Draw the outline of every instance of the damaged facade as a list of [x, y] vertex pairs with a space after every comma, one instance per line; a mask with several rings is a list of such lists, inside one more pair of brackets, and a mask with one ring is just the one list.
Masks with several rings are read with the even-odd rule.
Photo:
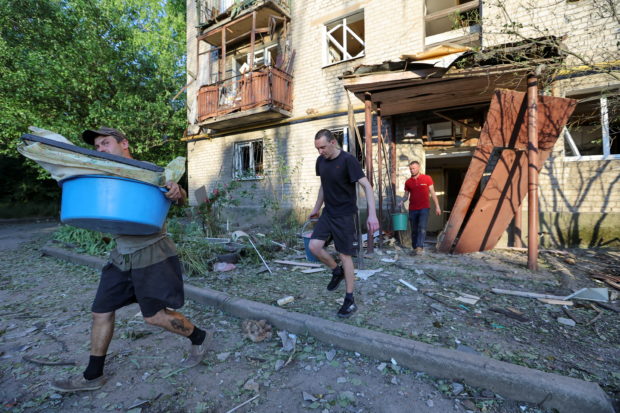
[[[197, 205], [215, 185], [237, 179], [248, 194], [236, 209], [237, 219], [266, 219], [263, 206], [277, 204], [276, 211], [293, 209], [301, 214], [312, 209], [320, 183], [314, 172], [316, 156], [313, 135], [322, 127], [335, 131], [345, 149], [356, 152], [361, 160], [366, 153], [364, 104], [369, 104], [373, 112], [371, 123], [373, 172], [369, 177], [382, 201], [384, 219], [393, 206], [392, 187], [401, 196], [410, 160], [419, 160], [434, 182], [444, 214], [430, 218], [428, 230], [438, 232], [444, 228], [470, 163], [496, 87], [525, 91], [525, 75], [538, 67], [544, 74], [546, 94], [577, 99], [577, 106], [541, 171], [539, 192], [540, 228], [543, 245], [607, 245], [620, 243], [620, 232], [616, 224], [620, 217], [620, 161], [618, 92], [620, 88], [620, 63], [617, 48], [620, 25], [611, 0], [529, 2], [523, 1], [391, 0], [287, 2], [283, 0], [229, 1], [187, 0], [188, 129], [187, 134], [190, 203]], [[433, 54], [443, 44], [449, 44], [453, 49]], [[354, 122], [349, 121], [349, 100], [353, 109]], [[384, 145], [379, 147], [378, 120]], [[515, 233], [509, 233], [504, 240], [512, 241]], [[355, 128], [362, 139], [355, 139]]]

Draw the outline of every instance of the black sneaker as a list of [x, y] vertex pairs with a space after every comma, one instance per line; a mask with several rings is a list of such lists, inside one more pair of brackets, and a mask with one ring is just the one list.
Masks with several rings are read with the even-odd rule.
[[336, 289], [344, 278], [344, 272], [342, 267], [341, 266], [337, 266], [333, 271], [332, 269], [332, 277], [330, 281], [327, 286], [327, 291], [332, 291]]
[[338, 311], [337, 315], [342, 318], [346, 318], [350, 317], [353, 313], [357, 311], [357, 307], [353, 300], [345, 300], [342, 306]]

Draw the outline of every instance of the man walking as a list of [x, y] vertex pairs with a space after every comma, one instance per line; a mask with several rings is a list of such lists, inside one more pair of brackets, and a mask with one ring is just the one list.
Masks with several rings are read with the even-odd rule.
[[[315, 136], [315, 146], [319, 153], [316, 163], [316, 175], [320, 177], [321, 183], [316, 203], [309, 218], [320, 218], [314, 229], [309, 246], [312, 253], [322, 262], [332, 270], [332, 277], [327, 287], [329, 291], [335, 290], [343, 279], [345, 280], [346, 292], [344, 303], [336, 314], [340, 317], [350, 317], [357, 309], [353, 298], [354, 286], [354, 269], [352, 257], [357, 251], [357, 234], [355, 222], [357, 211], [356, 181], [364, 187], [368, 208], [367, 228], [370, 237], [380, 227], [377, 218], [373, 190], [368, 180], [365, 176], [356, 158], [341, 149], [331, 131], [323, 129], [317, 132]], [[340, 266], [323, 247], [333, 239], [341, 264]], [[325, 207], [321, 215], [320, 210], [324, 203]]]
[[[182, 314], [173, 310], [182, 307], [184, 303], [184, 294], [181, 267], [174, 244], [162, 229], [159, 233], [141, 236], [115, 235], [117, 246], [110, 254], [109, 262], [102, 270], [100, 281], [92, 307], [91, 353], [88, 365], [83, 374], [77, 377], [52, 382], [51, 387], [57, 391], [68, 392], [96, 390], [102, 387], [106, 381], [103, 371], [107, 351], [113, 335], [115, 318], [115, 311], [127, 305], [137, 302], [146, 323], [158, 326], [174, 333], [187, 337], [191, 343], [189, 356], [181, 361], [181, 366], [189, 368], [198, 365], [204, 357], [206, 332], [195, 326]], [[86, 130], [81, 136], [85, 142], [94, 146], [97, 151], [132, 158], [129, 143], [124, 134], [114, 128], [101, 128], [97, 130]], [[166, 185], [168, 191], [164, 196], [181, 205], [185, 200], [186, 194], [183, 188], [173, 181], [169, 181]]]
[[[437, 197], [434, 188], [432, 179], [430, 176], [420, 173], [420, 165], [418, 161], [412, 161], [409, 165], [411, 176], [405, 183], [404, 199], [408, 199], [409, 203], [409, 219], [411, 227], [411, 235], [413, 252], [417, 255], [422, 255], [424, 252], [424, 244], [430, 207], [429, 192], [435, 205], [435, 214], [440, 215], [441, 211]], [[404, 201], [402, 199], [399, 204], [402, 207]]]

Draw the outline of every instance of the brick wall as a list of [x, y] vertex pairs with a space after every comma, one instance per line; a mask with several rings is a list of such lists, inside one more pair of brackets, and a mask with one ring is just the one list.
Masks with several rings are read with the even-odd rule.
[[[570, 66], [617, 60], [619, 56], [618, 51], [618, 42], [620, 38], [620, 24], [610, 11], [610, 0], [588, 0], [572, 1], [543, 0], [531, 1], [484, 0], [482, 8], [483, 24], [483, 47], [522, 40], [524, 36], [534, 38], [550, 35], [564, 37], [563, 46], [572, 53], [567, 56], [566, 64]], [[506, 34], [511, 30], [516, 31], [519, 35]]]

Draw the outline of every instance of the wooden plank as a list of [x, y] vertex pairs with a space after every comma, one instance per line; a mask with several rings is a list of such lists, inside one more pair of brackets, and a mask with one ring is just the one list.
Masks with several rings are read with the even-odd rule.
[[511, 295], [529, 298], [540, 298], [560, 300], [564, 300], [565, 296], [559, 296], [547, 294], [543, 294], [528, 292], [513, 290], [509, 290], [493, 288], [490, 290], [494, 293], [498, 294]]
[[307, 269], [300, 272], [307, 274], [308, 274], [320, 272], [323, 272], [327, 269], [325, 268], [313, 268], [311, 269]]
[[277, 260], [272, 261], [275, 263], [287, 265], [295, 265], [307, 267], [318, 268], [322, 267], [322, 264], [316, 264], [304, 262], [297, 261]]
[[571, 301], [566, 300], [550, 299], [542, 298], [538, 298], [538, 300], [544, 303], [554, 305], [563, 305], [572, 306], [575, 304]]

